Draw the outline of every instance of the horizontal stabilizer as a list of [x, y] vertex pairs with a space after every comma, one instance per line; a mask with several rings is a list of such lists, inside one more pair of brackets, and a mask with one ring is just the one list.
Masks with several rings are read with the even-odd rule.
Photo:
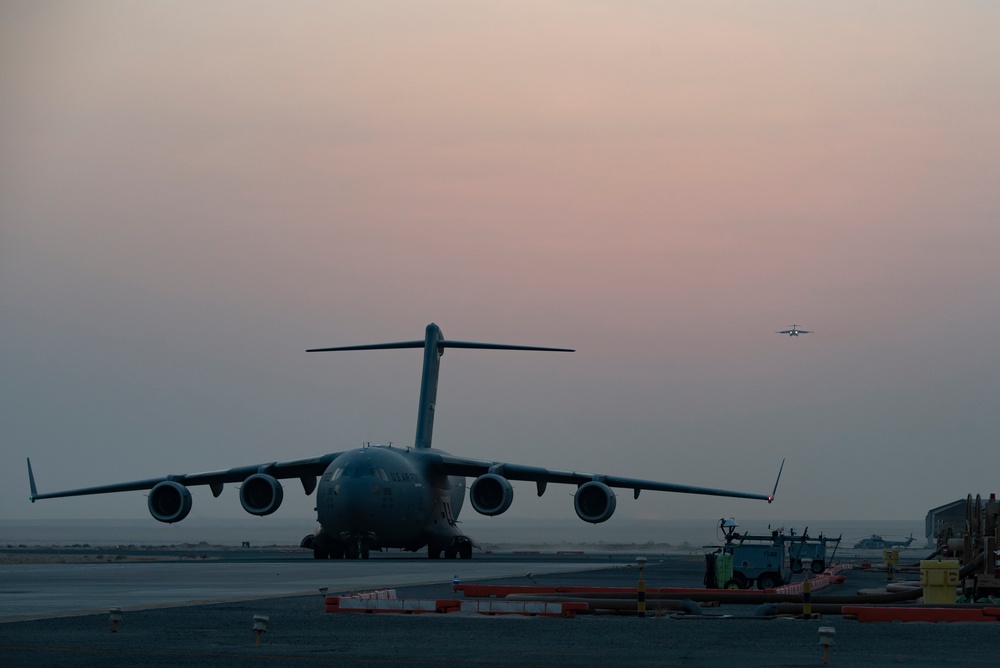
[[411, 348], [422, 348], [426, 345], [422, 339], [416, 341], [398, 342], [394, 343], [372, 344], [312, 349], [308, 349], [307, 352], [341, 351], [356, 350], [392, 349]]
[[474, 349], [516, 350], [527, 351], [545, 351], [574, 352], [574, 349], [530, 346], [523, 346], [503, 344], [484, 343], [446, 340], [442, 340], [438, 344], [443, 347]]
[[308, 349], [307, 352], [424, 348], [424, 359], [416, 436], [414, 446], [418, 449], [430, 448], [432, 439], [434, 412], [436, 404], [440, 358], [446, 348], [529, 351], [575, 352], [573, 349], [448, 340], [444, 338], [442, 331], [435, 323], [429, 323], [425, 329], [425, 338], [421, 340]]
[[[459, 341], [441, 339], [435, 342], [438, 348], [490, 349], [499, 350], [544, 351], [575, 352], [575, 349], [515, 345]], [[411, 348], [424, 348], [427, 343], [423, 340], [400, 342], [324, 348], [308, 349], [307, 352], [344, 351], [357, 350], [396, 349]]]

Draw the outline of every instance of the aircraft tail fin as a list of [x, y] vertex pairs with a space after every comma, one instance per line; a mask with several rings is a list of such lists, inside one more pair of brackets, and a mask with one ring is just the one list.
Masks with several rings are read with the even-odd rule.
[[573, 349], [528, 346], [448, 340], [444, 338], [441, 330], [436, 324], [432, 323], [426, 326], [424, 340], [327, 348], [310, 349], [306, 352], [413, 348], [424, 348], [424, 356], [415, 449], [431, 448], [434, 417], [438, 384], [440, 360], [445, 348], [573, 352]]

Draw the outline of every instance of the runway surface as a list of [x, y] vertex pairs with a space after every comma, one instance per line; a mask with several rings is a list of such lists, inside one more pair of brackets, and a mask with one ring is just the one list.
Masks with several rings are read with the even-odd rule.
[[[36, 619], [0, 623], [0, 662], [5, 668], [23, 666], [207, 665], [216, 666], [356, 665], [365, 666], [754, 666], [814, 666], [822, 663], [818, 632], [820, 626], [836, 627], [836, 643], [830, 656], [830, 666], [965, 666], [994, 664], [1000, 624], [867, 624], [832, 615], [818, 620], [755, 617], [753, 606], [704, 606], [704, 615], [646, 618], [586, 615], [573, 619], [455, 613], [415, 615], [326, 613], [317, 587], [328, 586], [331, 592], [394, 587], [403, 598], [454, 598], [451, 579], [512, 584], [635, 586], [637, 574], [632, 558], [538, 556], [434, 562], [424, 559], [374, 559], [364, 562], [303, 560], [111, 564], [31, 566], [3, 566], [1, 582], [5, 618], [27, 615]], [[702, 558], [651, 554], [644, 575], [648, 587], [701, 586]], [[886, 584], [885, 573], [850, 571], [847, 582], [828, 593], [846, 594]], [[269, 616], [269, 629], [258, 646], [251, 630], [254, 615]], [[121, 604], [126, 609], [118, 631], [111, 634], [107, 608]], [[99, 612], [64, 616], [71, 611], [88, 609]], [[194, 604], [190, 601], [222, 600], [215, 603]]]

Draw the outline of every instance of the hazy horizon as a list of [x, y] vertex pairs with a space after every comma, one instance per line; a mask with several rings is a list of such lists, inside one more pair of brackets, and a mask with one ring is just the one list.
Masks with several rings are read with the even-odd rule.
[[[159, 546], [205, 543], [238, 548], [244, 540], [257, 547], [272, 545], [297, 546], [302, 537], [311, 531], [316, 523], [305, 518], [287, 518], [282, 522], [260, 522], [248, 517], [217, 519], [194, 518], [165, 528], [153, 519], [85, 520], [0, 520], [0, 546], [25, 544], [31, 546], [87, 544], [93, 546], [127, 544]], [[498, 522], [495, 518], [476, 518], [462, 522], [463, 530], [481, 545], [504, 545], [599, 546], [653, 544], [679, 546], [686, 544], [692, 549], [723, 542], [717, 520], [643, 520], [625, 519], [599, 526], [553, 519], [516, 518]], [[918, 538], [915, 547], [924, 548], [923, 520], [837, 520], [818, 523], [802, 519], [768, 522], [740, 521], [740, 531], [756, 535], [768, 533], [772, 528], [801, 534], [806, 530], [810, 536], [842, 537], [841, 549], [852, 548], [856, 541], [875, 533], [889, 539], [901, 539], [911, 534]]]
[[[308, 354], [306, 348], [419, 339], [432, 321], [451, 339], [576, 348], [572, 354], [449, 349], [442, 361], [434, 446], [459, 456], [769, 494], [782, 458], [787, 460], [775, 503], [656, 493], [619, 494], [617, 520], [710, 517], [900, 518], [994, 488], [1000, 388], [1000, 132], [1000, 4], [980, 2], [697, 3], [633, 0], [614, 3], [285, 2], [281, 3], [9, 0], [0, 11], [0, 519], [141, 517], [148, 511], [141, 493], [28, 502], [27, 456], [42, 492], [308, 457], [378, 443], [413, 444], [422, 355], [414, 349]], [[546, 517], [577, 523], [569, 487], [553, 485], [538, 499], [531, 484], [517, 484], [509, 518]], [[218, 499], [195, 487], [191, 516], [243, 517], [234, 484]], [[314, 501], [291, 479], [276, 518], [310, 516]], [[814, 332], [794, 338], [774, 333], [794, 324]]]

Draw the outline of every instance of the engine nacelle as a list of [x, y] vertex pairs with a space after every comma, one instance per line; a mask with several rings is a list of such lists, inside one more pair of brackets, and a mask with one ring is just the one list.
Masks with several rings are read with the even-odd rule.
[[590, 523], [600, 523], [609, 519], [613, 514], [616, 508], [616, 497], [614, 493], [606, 484], [596, 481], [590, 481], [580, 486], [574, 496], [574, 508], [579, 518]]
[[148, 508], [153, 518], [163, 523], [174, 523], [183, 520], [189, 513], [192, 507], [192, 499], [190, 491], [182, 484], [172, 481], [163, 481], [153, 487], [148, 496]]
[[283, 489], [278, 480], [267, 474], [257, 473], [244, 480], [241, 486], [239, 495], [242, 506], [248, 513], [260, 516], [269, 515], [278, 509], [283, 499]]
[[513, 490], [509, 480], [497, 474], [487, 473], [476, 478], [469, 487], [471, 505], [478, 513], [489, 516], [496, 516], [508, 510], [513, 500]]

